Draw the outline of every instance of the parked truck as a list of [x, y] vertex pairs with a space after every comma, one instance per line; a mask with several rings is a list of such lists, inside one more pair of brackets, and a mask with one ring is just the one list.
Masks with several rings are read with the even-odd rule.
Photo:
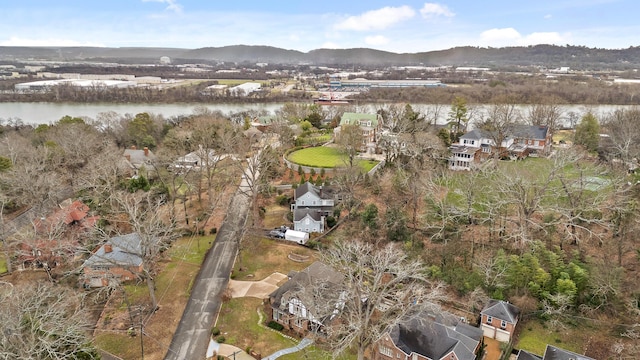
[[285, 234], [285, 240], [292, 241], [302, 245], [305, 245], [306, 243], [309, 239], [309, 233], [288, 229], [290, 230], [286, 230]]

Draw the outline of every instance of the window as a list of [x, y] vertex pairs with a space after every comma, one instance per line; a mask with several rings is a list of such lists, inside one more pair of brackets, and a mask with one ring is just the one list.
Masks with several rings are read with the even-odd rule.
[[483, 153], [490, 153], [491, 151], [490, 147], [483, 147], [482, 150]]
[[502, 320], [501, 323], [501, 329], [506, 329], [507, 322], [504, 320]]
[[303, 318], [295, 318], [294, 321], [294, 325], [297, 327], [302, 328], [304, 324], [305, 319]]
[[486, 319], [487, 324], [491, 324], [493, 319], [492, 320], [492, 316], [487, 316], [487, 321]]
[[393, 357], [393, 354], [391, 349], [385, 346], [381, 345], [379, 347], [379, 352], [383, 355], [390, 357]]

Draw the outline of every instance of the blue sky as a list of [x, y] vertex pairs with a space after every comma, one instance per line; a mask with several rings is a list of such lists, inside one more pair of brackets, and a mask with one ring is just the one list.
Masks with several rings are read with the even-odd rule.
[[541, 44], [574, 45], [613, 49], [640, 45], [640, 0], [484, 0], [455, 0], [438, 2], [375, 0], [311, 0], [232, 0], [0, 0], [0, 46], [77, 46], [198, 48], [241, 44], [250, 45], [266, 45], [306, 52], [318, 48], [352, 48], [365, 47], [401, 53], [410, 53], [446, 49], [458, 46], [503, 47]]

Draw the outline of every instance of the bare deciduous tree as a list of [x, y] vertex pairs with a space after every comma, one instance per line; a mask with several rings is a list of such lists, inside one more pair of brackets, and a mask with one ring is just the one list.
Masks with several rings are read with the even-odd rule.
[[121, 223], [121, 228], [139, 234], [141, 240], [139, 248], [140, 253], [136, 254], [142, 259], [142, 271], [136, 275], [147, 284], [152, 304], [152, 311], [157, 308], [157, 301], [155, 295], [155, 287], [154, 278], [156, 270], [155, 266], [164, 251], [176, 237], [174, 221], [165, 212], [160, 201], [153, 199], [149, 193], [138, 192], [134, 194], [122, 193], [116, 195], [114, 199], [118, 206], [118, 211], [110, 220]]
[[328, 293], [322, 289], [314, 289], [320, 293], [324, 293], [325, 297], [318, 298], [318, 303], [314, 304], [319, 318], [333, 318], [337, 313], [337, 318], [327, 326], [327, 340], [336, 355], [350, 348], [356, 348], [359, 360], [364, 359], [365, 350], [384, 335], [391, 328], [410, 315], [431, 306], [444, 297], [442, 285], [431, 283], [425, 276], [423, 265], [419, 260], [411, 260], [406, 256], [401, 248], [391, 243], [380, 247], [356, 240], [338, 242], [324, 253], [322, 257], [324, 263], [344, 275], [344, 280]]
[[98, 359], [99, 357], [87, 334], [90, 329], [89, 316], [81, 297], [61, 287], [45, 283], [39, 283], [26, 286], [4, 288], [0, 289], [0, 322], [2, 326], [0, 333], [0, 359]]

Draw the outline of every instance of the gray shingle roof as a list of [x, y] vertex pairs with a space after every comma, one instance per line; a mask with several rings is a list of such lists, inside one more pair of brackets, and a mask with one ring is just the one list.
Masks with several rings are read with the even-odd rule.
[[307, 181], [303, 184], [298, 187], [295, 191], [295, 197], [296, 199], [305, 194], [309, 192], [313, 193], [316, 196], [321, 199], [333, 199], [333, 193], [331, 189], [327, 187], [323, 186], [316, 186]]
[[326, 283], [330, 287], [334, 284], [338, 284], [343, 280], [344, 276], [329, 266], [321, 262], [316, 261], [306, 268], [301, 271], [296, 273], [286, 282], [268, 296], [272, 299], [272, 306], [275, 308], [280, 308], [285, 305], [281, 303], [283, 297], [286, 294], [294, 292], [302, 292], [312, 284], [319, 282]]
[[[129, 162], [136, 167], [141, 167], [139, 166], [145, 165], [150, 166], [156, 157], [151, 150], [137, 149], [125, 149], [124, 154], [125, 157], [129, 156]], [[145, 151], [147, 152], [145, 156]]]
[[[516, 138], [536, 140], [545, 140], [548, 132], [548, 127], [543, 126], [520, 124], [510, 124], [505, 127], [505, 135], [509, 138]], [[493, 138], [490, 132], [478, 128], [464, 134], [459, 138], [463, 139], [474, 140], [489, 139]]]
[[[87, 267], [102, 266], [112, 267], [119, 266], [138, 266], [142, 264], [141, 237], [137, 232], [125, 235], [111, 238], [103, 245], [90, 257], [85, 261], [83, 266]], [[111, 245], [112, 250], [109, 252], [106, 251], [106, 246]]]
[[293, 213], [294, 217], [294, 221], [299, 221], [303, 219], [308, 215], [314, 220], [317, 221], [321, 221], [322, 217], [321, 213], [318, 209], [300, 208], [296, 208]]
[[432, 320], [432, 316], [428, 314], [423, 314], [418, 317], [415, 317], [396, 326], [390, 331], [390, 336], [392, 340], [397, 347], [407, 354], [416, 353], [431, 359], [440, 359], [452, 351], [455, 352], [456, 356], [459, 360], [471, 360], [475, 359], [474, 351], [483, 336], [482, 331], [467, 324], [463, 323], [459, 323], [454, 327], [449, 327]]
[[544, 356], [543, 355], [543, 360], [595, 360], [594, 358], [588, 357], [584, 355], [578, 354], [567, 350], [561, 349], [551, 345], [547, 345]]
[[539, 356], [531, 353], [524, 350], [519, 350], [516, 360], [542, 360], [542, 357]]
[[495, 300], [493, 299], [489, 301], [489, 303], [481, 312], [481, 314], [489, 316], [515, 324], [520, 311], [517, 307], [507, 302], [500, 300]]

